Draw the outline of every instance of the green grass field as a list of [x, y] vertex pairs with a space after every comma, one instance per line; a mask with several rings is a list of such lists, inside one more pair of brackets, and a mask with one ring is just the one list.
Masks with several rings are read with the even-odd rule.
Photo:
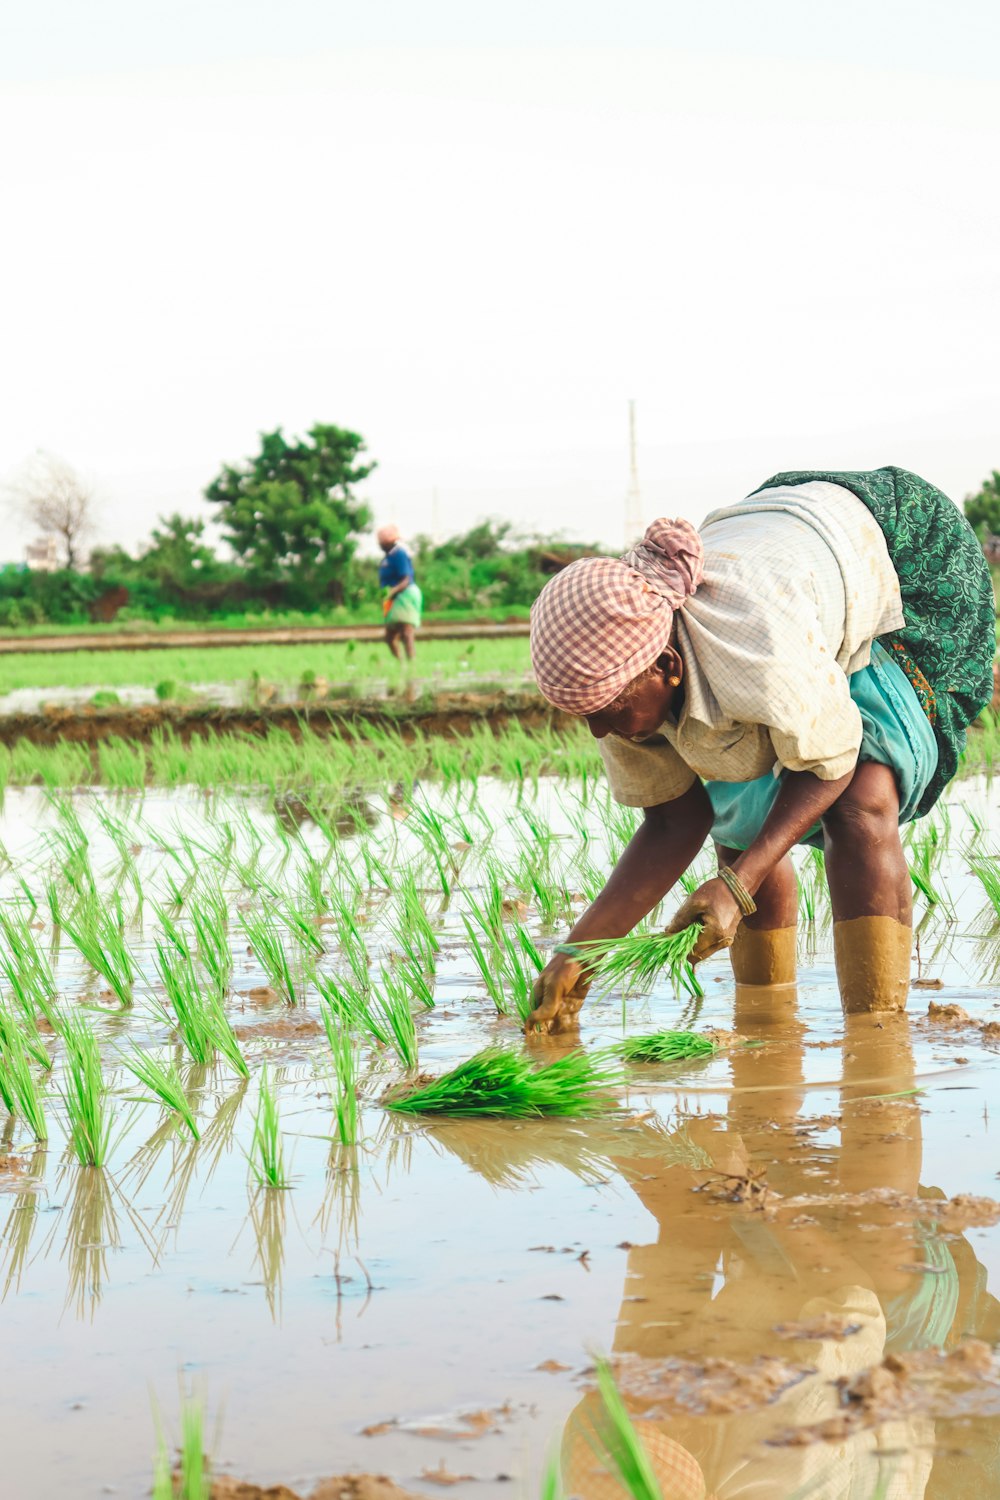
[[[172, 648], [153, 651], [117, 651], [14, 654], [0, 658], [0, 693], [24, 689], [155, 687], [166, 680], [188, 690], [197, 684], [233, 683], [247, 680], [254, 671], [264, 681], [289, 689], [308, 671], [334, 685], [362, 686], [368, 680], [396, 682], [405, 672], [382, 643], [352, 643]], [[414, 672], [419, 679], [489, 681], [527, 675], [529, 668], [529, 647], [527, 638], [419, 642]]]

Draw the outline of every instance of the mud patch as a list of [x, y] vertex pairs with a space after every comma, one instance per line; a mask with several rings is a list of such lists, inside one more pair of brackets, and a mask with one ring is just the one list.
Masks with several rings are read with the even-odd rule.
[[224, 1476], [213, 1479], [209, 1500], [417, 1500], [410, 1492], [403, 1490], [388, 1476], [369, 1474], [356, 1474], [329, 1478], [322, 1481], [305, 1496], [281, 1484], [266, 1487]]
[[283, 1040], [315, 1037], [322, 1034], [322, 1027], [314, 1017], [302, 1015], [280, 1017], [251, 1024], [237, 1025], [233, 1028], [238, 1039], [242, 1040], [265, 1039]]
[[857, 1432], [903, 1416], [964, 1417], [1000, 1415], [1000, 1373], [990, 1347], [980, 1340], [968, 1340], [947, 1354], [936, 1348], [901, 1354], [890, 1354], [879, 1364], [833, 1383], [842, 1408], [832, 1417], [812, 1425], [785, 1429], [766, 1440], [773, 1447], [803, 1446], [815, 1442], [840, 1442]]
[[713, 1358], [700, 1362], [677, 1359], [655, 1364], [630, 1355], [615, 1361], [614, 1367], [616, 1378], [624, 1394], [655, 1410], [657, 1414], [724, 1415], [755, 1410], [770, 1404], [804, 1379], [815, 1374], [815, 1368], [764, 1355], [745, 1365], [723, 1358]]

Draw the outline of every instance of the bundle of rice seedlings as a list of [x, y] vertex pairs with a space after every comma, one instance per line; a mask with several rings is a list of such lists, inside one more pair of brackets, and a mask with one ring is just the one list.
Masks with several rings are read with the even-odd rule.
[[663, 969], [668, 969], [676, 995], [685, 992], [696, 998], [703, 998], [704, 991], [689, 960], [701, 930], [700, 924], [693, 924], [675, 934], [633, 934], [618, 939], [596, 940], [580, 943], [593, 979], [610, 985], [627, 984], [640, 985], [652, 983]]
[[435, 1080], [412, 1089], [402, 1086], [383, 1100], [391, 1110], [410, 1113], [436, 1113], [457, 1116], [486, 1116], [527, 1117], [543, 1115], [590, 1116], [604, 1113], [616, 1104], [610, 1092], [621, 1082], [616, 1073], [577, 1050], [537, 1068], [525, 1053], [497, 1047], [487, 1048]]
[[131, 1057], [123, 1059], [130, 1072], [170, 1110], [178, 1115], [185, 1124], [194, 1140], [200, 1140], [200, 1134], [179, 1073], [176, 1062], [161, 1063], [150, 1053], [136, 1048]]
[[627, 1062], [640, 1063], [670, 1063], [711, 1057], [719, 1050], [716, 1043], [706, 1036], [691, 1031], [665, 1031], [646, 1035], [630, 1037], [615, 1046], [614, 1051]]

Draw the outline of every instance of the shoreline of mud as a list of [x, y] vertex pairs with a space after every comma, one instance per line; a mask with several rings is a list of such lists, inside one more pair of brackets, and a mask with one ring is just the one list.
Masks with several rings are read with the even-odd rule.
[[406, 741], [422, 734], [450, 737], [466, 734], [476, 725], [486, 725], [496, 732], [515, 720], [525, 726], [563, 728], [578, 721], [547, 704], [534, 689], [506, 694], [445, 693], [425, 694], [412, 703], [402, 699], [334, 699], [319, 704], [307, 702], [253, 707], [163, 704], [136, 706], [48, 706], [44, 711], [0, 716], [0, 745], [11, 746], [23, 740], [43, 747], [65, 741], [96, 746], [113, 738], [144, 743], [159, 731], [169, 731], [187, 744], [193, 739], [234, 732], [262, 738], [275, 729], [301, 739], [303, 728], [314, 734], [342, 737], [363, 735], [367, 729], [379, 730], [396, 729]]

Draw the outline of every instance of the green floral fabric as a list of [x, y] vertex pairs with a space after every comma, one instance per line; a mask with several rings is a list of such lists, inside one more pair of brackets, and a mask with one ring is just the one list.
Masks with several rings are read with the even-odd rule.
[[820, 481], [835, 483], [851, 491], [868, 507], [882, 530], [900, 584], [905, 626], [882, 641], [889, 649], [903, 649], [924, 675], [935, 695], [936, 715], [933, 724], [939, 752], [938, 767], [917, 809], [917, 817], [929, 811], [955, 773], [969, 726], [992, 698], [996, 611], [989, 568], [974, 532], [956, 504], [927, 481], [896, 466], [865, 472], [788, 472], [775, 475], [758, 489]]

